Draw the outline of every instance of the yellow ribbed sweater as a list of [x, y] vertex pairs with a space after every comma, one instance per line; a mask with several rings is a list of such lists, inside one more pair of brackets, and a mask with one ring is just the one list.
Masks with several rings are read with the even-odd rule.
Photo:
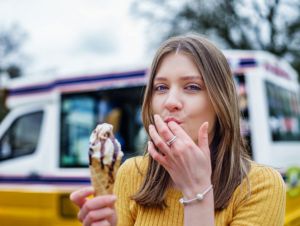
[[[215, 226], [223, 226], [227, 225], [234, 226], [283, 226], [285, 210], [285, 185], [279, 173], [275, 170], [271, 168], [252, 163], [249, 174], [249, 178], [251, 193], [249, 194], [246, 179], [236, 189], [227, 208], [215, 213]], [[118, 226], [182, 226], [184, 214], [183, 206], [178, 201], [182, 196], [181, 192], [175, 189], [171, 188], [167, 191], [166, 202], [168, 207], [163, 210], [154, 208], [146, 208], [139, 205], [134, 201], [130, 199], [131, 195], [135, 194], [142, 182], [143, 178], [137, 169], [137, 166], [145, 173], [148, 162], [147, 158], [143, 157], [135, 157], [137, 158], [128, 159], [119, 169], [115, 185], [114, 192], [117, 196], [116, 206], [118, 217]]]

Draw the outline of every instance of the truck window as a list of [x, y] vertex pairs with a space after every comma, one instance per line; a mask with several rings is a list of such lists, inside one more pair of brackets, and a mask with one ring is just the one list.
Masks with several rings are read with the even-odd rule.
[[299, 93], [288, 90], [280, 86], [274, 84], [268, 81], [265, 82], [266, 88], [268, 105], [269, 119], [269, 124], [271, 139], [276, 142], [279, 141], [300, 141], [300, 108]]
[[23, 115], [14, 121], [11, 126], [0, 140], [0, 161], [6, 160], [30, 154], [34, 152], [38, 144], [39, 137], [40, 133], [43, 116], [42, 110], [37, 112]]
[[132, 87], [130, 88], [120, 88], [87, 93], [73, 94], [66, 94], [62, 96], [61, 111], [61, 142], [60, 167], [86, 167], [88, 163], [88, 154], [89, 136], [98, 123], [106, 122], [112, 124], [114, 128], [114, 132], [115, 136], [120, 142], [125, 155], [124, 159], [136, 155], [142, 155], [147, 136], [142, 126], [141, 115], [141, 104], [143, 87]]

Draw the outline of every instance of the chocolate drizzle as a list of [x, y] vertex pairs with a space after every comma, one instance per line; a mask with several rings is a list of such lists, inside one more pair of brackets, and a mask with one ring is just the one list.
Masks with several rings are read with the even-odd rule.
[[91, 167], [92, 163], [92, 157], [93, 151], [91, 147], [89, 147], [89, 154], [88, 152], [89, 158], [89, 164]]
[[105, 145], [106, 139], [100, 139], [101, 146], [100, 153], [101, 153], [100, 158], [101, 169], [104, 169], [104, 165], [103, 161], [104, 157]]

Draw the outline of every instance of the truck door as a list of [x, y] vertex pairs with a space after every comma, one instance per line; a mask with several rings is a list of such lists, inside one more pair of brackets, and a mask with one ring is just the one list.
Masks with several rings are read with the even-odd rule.
[[[17, 109], [10, 112], [1, 124], [0, 129], [0, 213], [1, 225], [39, 225], [39, 210], [35, 208], [40, 205], [38, 200], [33, 192], [25, 192], [28, 186], [34, 183], [34, 172], [37, 172], [39, 165], [44, 163], [38, 163], [38, 152], [39, 142], [41, 135], [41, 131], [43, 123], [44, 111], [42, 107], [28, 107], [21, 109]], [[29, 183], [28, 178], [33, 178]], [[27, 216], [24, 218], [19, 216]]]

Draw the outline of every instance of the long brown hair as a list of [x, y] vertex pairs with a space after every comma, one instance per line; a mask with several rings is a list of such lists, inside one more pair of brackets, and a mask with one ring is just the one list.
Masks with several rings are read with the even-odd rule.
[[[214, 128], [214, 136], [210, 145], [211, 154], [212, 174], [211, 178], [214, 189], [215, 210], [220, 210], [226, 207], [235, 189], [247, 175], [250, 167], [250, 163], [245, 144], [240, 132], [240, 115], [237, 96], [232, 74], [226, 59], [222, 52], [209, 41], [200, 35], [190, 34], [191, 35], [179, 36], [170, 38], [161, 45], [156, 54], [149, 72], [149, 78], [148, 85], [145, 91], [142, 114], [144, 126], [147, 132], [149, 124], [154, 124], [152, 108], [153, 82], [155, 77], [160, 63], [166, 55], [178, 51], [192, 56], [204, 81], [210, 100], [212, 103], [217, 119]], [[144, 181], [139, 190], [132, 198], [138, 203], [143, 206], [150, 207], [165, 207], [165, 200], [166, 191], [171, 181], [168, 172], [149, 155], [149, 162]]]

